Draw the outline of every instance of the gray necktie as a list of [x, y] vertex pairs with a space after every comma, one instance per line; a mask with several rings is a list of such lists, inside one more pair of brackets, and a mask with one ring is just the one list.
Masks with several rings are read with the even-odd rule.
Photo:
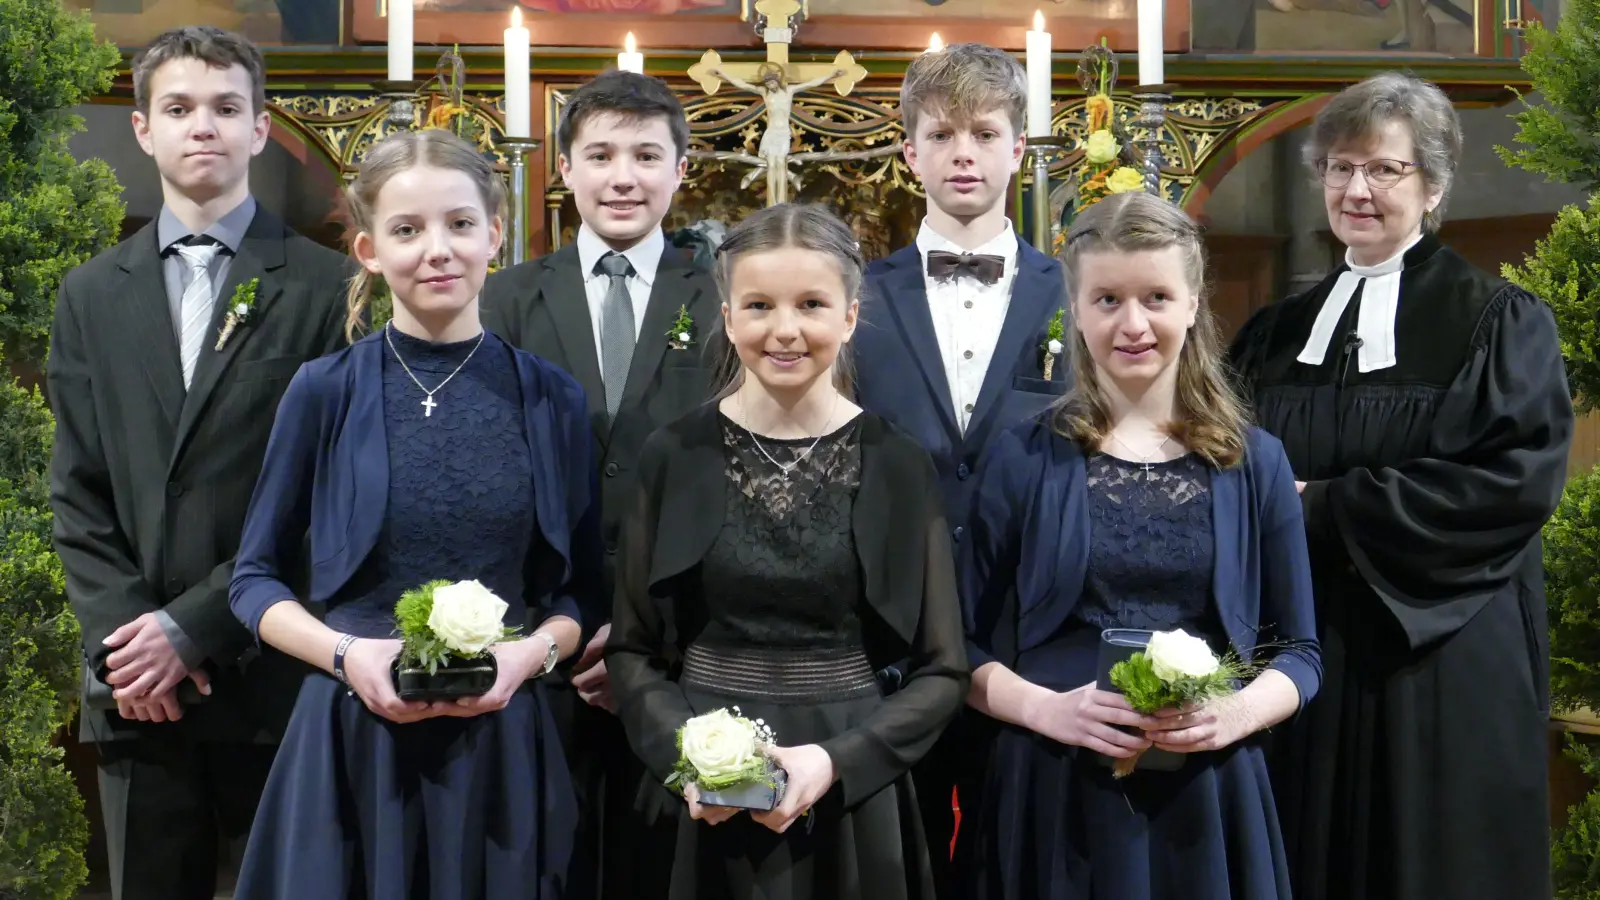
[[182, 245], [175, 248], [191, 269], [191, 279], [180, 300], [180, 355], [185, 389], [190, 387], [196, 367], [211, 320], [214, 303], [214, 289], [209, 267], [221, 248], [218, 243]]
[[600, 341], [602, 353], [601, 365], [608, 414], [614, 419], [620, 406], [629, 371], [632, 355], [637, 338], [632, 300], [627, 285], [627, 279], [636, 273], [627, 257], [611, 251], [601, 258], [596, 265], [596, 272], [608, 276], [610, 281], [601, 309]]

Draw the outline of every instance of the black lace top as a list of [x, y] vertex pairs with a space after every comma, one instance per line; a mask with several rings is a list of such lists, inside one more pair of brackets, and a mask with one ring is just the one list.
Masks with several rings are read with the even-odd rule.
[[[754, 436], [721, 415], [729, 490], [726, 522], [703, 562], [702, 579], [708, 621], [699, 641], [708, 646], [792, 648], [860, 648], [863, 633], [858, 611], [862, 587], [852, 528], [852, 512], [861, 472], [861, 455], [856, 420], [812, 443], [813, 439], [781, 440]], [[779, 467], [797, 461], [786, 476]]]
[[1211, 599], [1214, 552], [1209, 467], [1194, 454], [1147, 465], [1096, 453], [1086, 461], [1091, 537], [1085, 591], [1074, 611], [1074, 618], [1097, 629], [1126, 628], [1169, 630], [1179, 627], [1212, 640], [1223, 636]]
[[[531, 461], [525, 436], [520, 384], [509, 348], [490, 335], [473, 354], [479, 339], [436, 345], [390, 329], [383, 364], [384, 417], [389, 461], [389, 486], [384, 528], [376, 546], [356, 574], [330, 602], [326, 621], [332, 628], [365, 637], [393, 637], [393, 605], [404, 591], [432, 580], [478, 580], [508, 603], [507, 623], [520, 624], [524, 619], [523, 566], [533, 536], [534, 516]], [[422, 404], [426, 396], [397, 360], [397, 350], [418, 381], [432, 390], [466, 361], [459, 372], [434, 393], [432, 415]]]

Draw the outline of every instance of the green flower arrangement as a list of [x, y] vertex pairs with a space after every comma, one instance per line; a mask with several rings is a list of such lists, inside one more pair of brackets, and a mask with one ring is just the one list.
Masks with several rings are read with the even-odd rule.
[[686, 305], [682, 305], [677, 318], [668, 332], [669, 346], [674, 350], [686, 350], [694, 343], [695, 335], [695, 323], [688, 313]]
[[259, 278], [252, 278], [250, 281], [237, 285], [228, 306], [228, 311], [219, 332], [219, 336], [213, 351], [221, 352], [230, 338], [239, 327], [248, 323], [254, 310], [259, 284]]
[[[1145, 649], [1114, 665], [1109, 672], [1111, 682], [1133, 709], [1148, 716], [1162, 710], [1200, 705], [1235, 693], [1239, 684], [1253, 677], [1258, 670], [1230, 651], [1218, 658], [1203, 640], [1180, 630], [1154, 633]], [[1124, 777], [1134, 771], [1142, 751], [1129, 758], [1116, 760], [1112, 770], [1115, 777]]]
[[452, 582], [437, 579], [405, 592], [395, 606], [395, 621], [403, 647], [399, 662], [402, 668], [423, 670], [434, 676], [441, 666], [448, 666], [452, 660], [479, 660], [488, 656], [490, 647], [515, 635], [518, 630], [501, 624], [508, 605], [477, 581]]
[[1040, 345], [1043, 353], [1043, 376], [1045, 380], [1052, 380], [1054, 365], [1057, 359], [1064, 350], [1064, 310], [1057, 310], [1051, 319], [1046, 330], [1045, 341]]

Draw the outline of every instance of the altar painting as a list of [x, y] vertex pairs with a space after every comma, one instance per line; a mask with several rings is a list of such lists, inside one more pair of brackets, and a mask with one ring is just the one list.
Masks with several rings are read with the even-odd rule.
[[1484, 0], [1193, 0], [1193, 46], [1196, 51], [1227, 52], [1277, 52], [1390, 54], [1402, 55], [1435, 54], [1462, 57], [1479, 55], [1479, 16]]
[[165, 31], [185, 25], [211, 25], [240, 33], [258, 45], [337, 45], [340, 41], [341, 0], [64, 0], [67, 8], [88, 13], [99, 37], [126, 48], [143, 46]]

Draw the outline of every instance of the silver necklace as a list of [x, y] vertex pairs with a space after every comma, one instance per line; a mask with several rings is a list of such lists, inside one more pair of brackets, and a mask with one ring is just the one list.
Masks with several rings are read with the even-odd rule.
[[1154, 465], [1150, 462], [1150, 458], [1160, 452], [1170, 440], [1170, 435], [1165, 437], [1149, 454], [1140, 454], [1113, 431], [1111, 435], [1112, 439], [1121, 445], [1132, 454], [1140, 457], [1139, 463], [1143, 471], [1148, 473]]
[[425, 410], [425, 418], [430, 417], [433, 411], [438, 405], [433, 399], [433, 395], [440, 390], [461, 371], [482, 344], [487, 332], [480, 332], [480, 336], [461, 364], [432, 390], [427, 389], [414, 374], [395, 346], [392, 337], [392, 326], [386, 323], [385, 330], [386, 342], [408, 376], [426, 396], [421, 403]]
[[779, 462], [763, 447], [753, 431], [748, 426], [748, 420], [741, 393], [739, 406], [741, 425], [758, 451], [774, 466], [779, 469], [782, 476], [787, 479], [792, 471], [815, 449], [822, 437], [827, 434], [837, 410], [839, 396], [836, 392], [835, 401], [830, 411], [830, 415], [821, 433], [816, 436], [806, 450], [799, 454], [787, 465]]

